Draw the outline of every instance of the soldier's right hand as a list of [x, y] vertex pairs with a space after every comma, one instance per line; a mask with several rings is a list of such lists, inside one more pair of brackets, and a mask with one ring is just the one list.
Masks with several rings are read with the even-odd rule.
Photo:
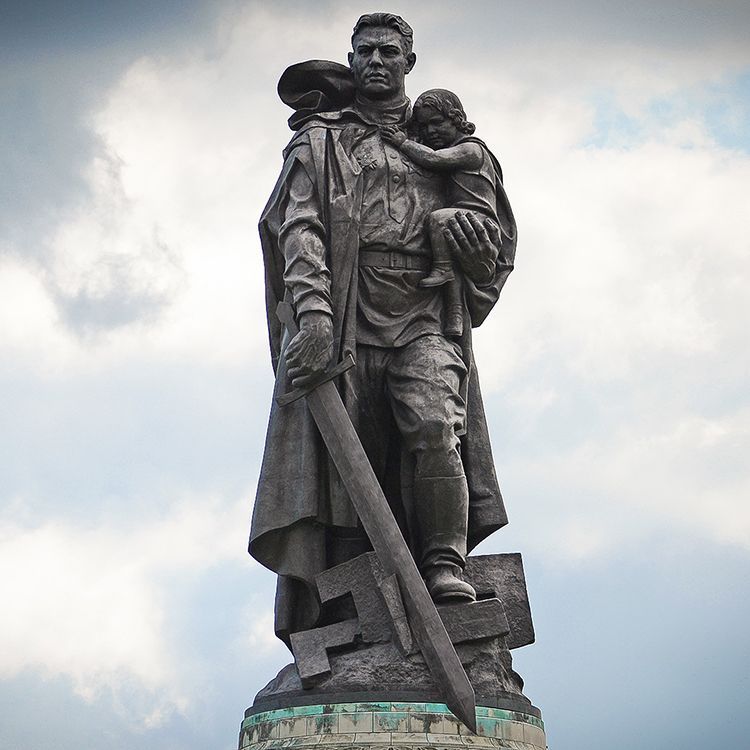
[[303, 387], [320, 376], [329, 368], [333, 355], [333, 328], [331, 315], [313, 310], [300, 315], [300, 331], [290, 342], [285, 351], [285, 358], [288, 374], [295, 388]]

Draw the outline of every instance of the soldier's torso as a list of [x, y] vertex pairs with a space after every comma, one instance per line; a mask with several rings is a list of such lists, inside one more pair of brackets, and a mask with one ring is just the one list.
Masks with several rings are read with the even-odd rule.
[[424, 222], [431, 212], [445, 205], [445, 181], [438, 175], [414, 164], [394, 147], [382, 141], [376, 126], [353, 124], [344, 133], [350, 152], [362, 169], [363, 187], [363, 198], [360, 217], [360, 248], [374, 247], [430, 256], [429, 240], [424, 230]]
[[[342, 135], [342, 143], [362, 169], [363, 191], [359, 232], [359, 251], [389, 251], [428, 258], [432, 256], [425, 220], [431, 212], [445, 205], [445, 181], [438, 175], [414, 164], [394, 147], [382, 141], [377, 127], [356, 123], [347, 127]], [[421, 288], [418, 283], [426, 276], [425, 271], [370, 266], [359, 268], [357, 339], [359, 343], [384, 347], [400, 347], [424, 335], [443, 333], [443, 303], [442, 290]]]

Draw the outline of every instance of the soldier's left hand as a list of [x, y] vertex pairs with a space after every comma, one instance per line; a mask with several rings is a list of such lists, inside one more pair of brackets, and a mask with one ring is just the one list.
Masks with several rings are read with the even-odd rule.
[[449, 220], [443, 230], [443, 234], [454, 257], [460, 264], [465, 275], [478, 285], [489, 284], [494, 277], [497, 260], [501, 243], [501, 237], [499, 229], [493, 221], [486, 219], [482, 223], [472, 212], [456, 211], [454, 217]]

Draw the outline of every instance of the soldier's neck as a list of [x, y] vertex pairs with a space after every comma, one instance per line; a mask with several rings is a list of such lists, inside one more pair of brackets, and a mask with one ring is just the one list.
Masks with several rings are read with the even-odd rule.
[[369, 99], [358, 93], [355, 98], [354, 107], [366, 122], [374, 124], [399, 124], [407, 121], [410, 110], [410, 100], [402, 93], [392, 99], [378, 100]]

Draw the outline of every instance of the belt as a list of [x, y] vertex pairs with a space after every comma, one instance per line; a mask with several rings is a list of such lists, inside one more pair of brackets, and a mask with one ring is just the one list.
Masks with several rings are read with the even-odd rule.
[[396, 269], [427, 271], [431, 269], [432, 263], [430, 259], [423, 256], [418, 256], [396, 251], [359, 250], [358, 261], [360, 267], [380, 267]]

